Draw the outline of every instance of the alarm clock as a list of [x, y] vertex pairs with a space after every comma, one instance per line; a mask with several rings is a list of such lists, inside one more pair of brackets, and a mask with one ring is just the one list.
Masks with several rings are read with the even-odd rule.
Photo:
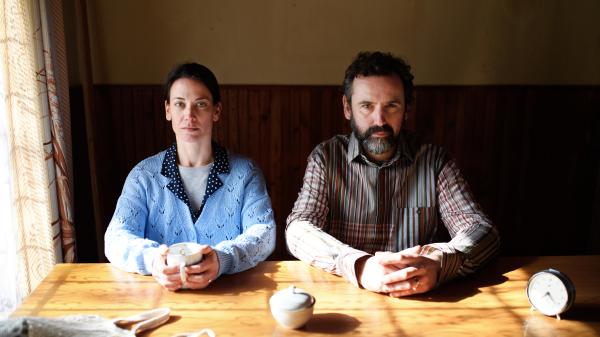
[[549, 269], [534, 274], [529, 280], [526, 288], [528, 300], [532, 306], [531, 310], [536, 310], [545, 315], [550, 316], [556, 316], [560, 321], [560, 314], [569, 309], [574, 302], [576, 293], [574, 285], [567, 275], [557, 270]]

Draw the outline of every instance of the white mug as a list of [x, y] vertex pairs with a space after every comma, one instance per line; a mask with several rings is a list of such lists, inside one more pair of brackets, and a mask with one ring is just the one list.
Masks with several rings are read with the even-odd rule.
[[185, 272], [185, 267], [196, 264], [200, 262], [203, 256], [200, 252], [201, 248], [201, 245], [196, 243], [190, 242], [186, 242], [184, 243], [180, 243], [170, 246], [167, 256], [167, 265], [171, 266], [178, 265], [180, 266], [180, 273], [181, 277], [182, 285], [181, 289], [189, 289], [186, 284], [187, 279], [187, 275]]

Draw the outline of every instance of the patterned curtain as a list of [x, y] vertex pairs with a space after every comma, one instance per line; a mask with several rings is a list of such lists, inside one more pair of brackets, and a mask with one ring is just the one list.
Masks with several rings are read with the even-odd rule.
[[71, 146], [69, 102], [61, 0], [0, 0], [0, 64], [2, 68], [7, 123], [15, 230], [19, 287], [21, 298], [27, 296], [41, 281], [56, 263], [77, 261], [73, 220], [73, 206]]

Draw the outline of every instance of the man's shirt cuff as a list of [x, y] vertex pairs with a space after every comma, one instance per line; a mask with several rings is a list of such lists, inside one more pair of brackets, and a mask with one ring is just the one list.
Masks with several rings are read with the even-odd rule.
[[423, 246], [420, 255], [430, 255], [436, 251], [442, 252], [442, 258], [440, 274], [438, 277], [437, 284], [438, 285], [448, 282], [456, 277], [459, 270], [462, 264], [462, 259], [458, 251], [453, 248], [450, 244], [446, 243], [434, 243]]
[[336, 257], [336, 264], [341, 268], [343, 276], [350, 282], [357, 287], [360, 288], [357, 277], [355, 265], [357, 260], [364, 256], [369, 256], [371, 255], [363, 251], [355, 250], [340, 255]]

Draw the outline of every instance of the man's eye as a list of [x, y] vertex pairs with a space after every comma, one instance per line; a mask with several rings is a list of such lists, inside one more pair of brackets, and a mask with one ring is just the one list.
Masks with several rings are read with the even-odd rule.
[[371, 107], [371, 105], [369, 104], [363, 104], [362, 106], [363, 108], [367, 108], [367, 109]]

